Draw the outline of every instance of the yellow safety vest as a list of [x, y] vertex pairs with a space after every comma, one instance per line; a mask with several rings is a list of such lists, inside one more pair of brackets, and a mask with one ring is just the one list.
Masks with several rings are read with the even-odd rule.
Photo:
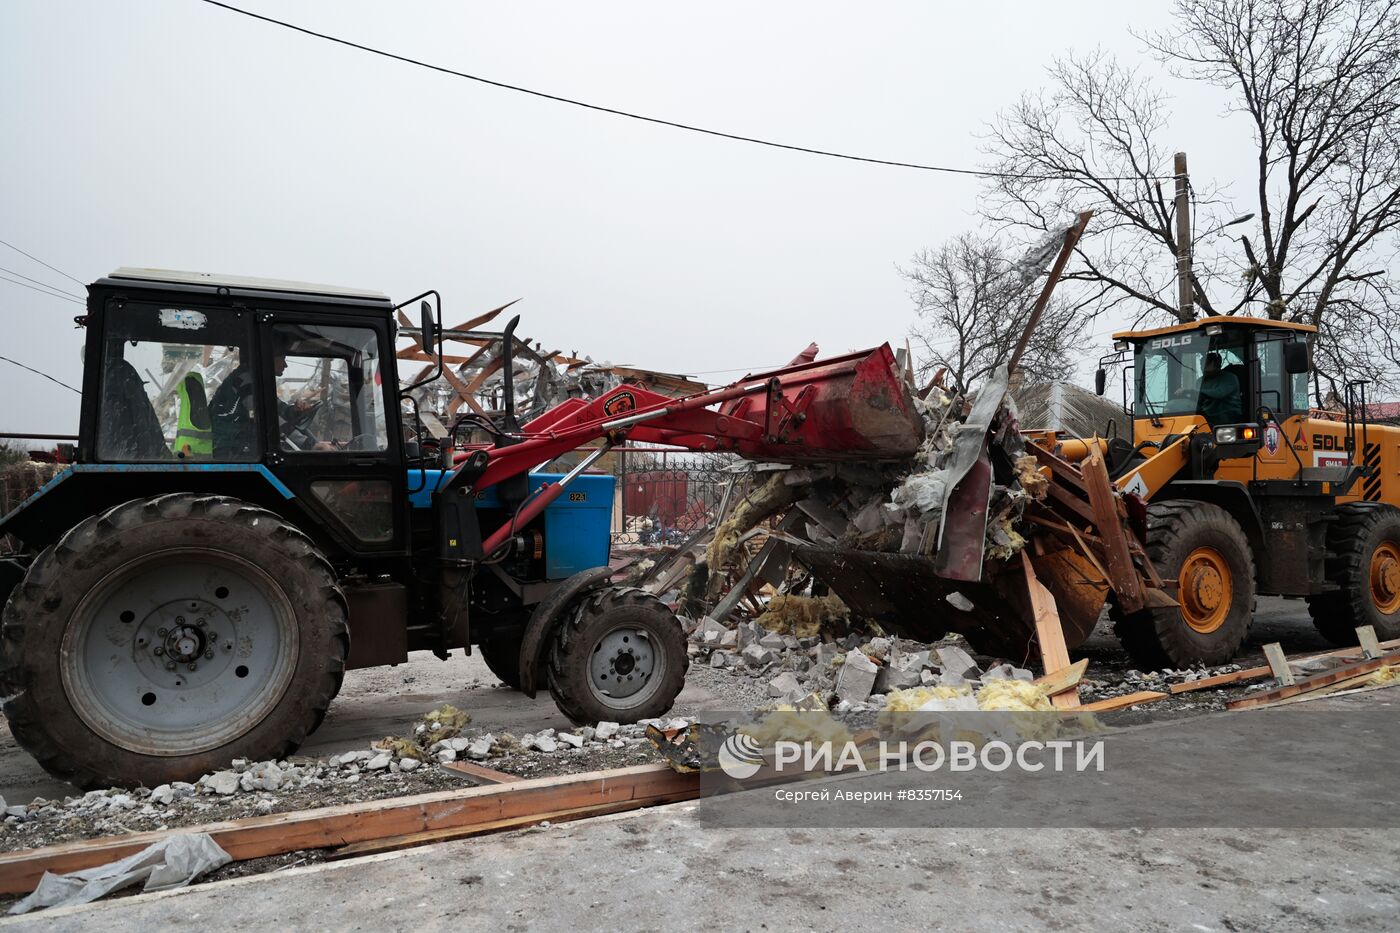
[[213, 434], [203, 377], [200, 373], [191, 372], [182, 379], [179, 386], [179, 421], [174, 446], [177, 456], [182, 458], [199, 457], [213, 457]]

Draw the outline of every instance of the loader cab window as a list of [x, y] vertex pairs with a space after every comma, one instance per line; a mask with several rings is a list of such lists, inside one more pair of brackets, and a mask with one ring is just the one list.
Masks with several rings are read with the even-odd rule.
[[1246, 420], [1246, 395], [1250, 382], [1246, 360], [1245, 334], [1222, 333], [1213, 335], [1198, 331], [1151, 338], [1140, 345], [1135, 362], [1137, 392], [1136, 417], [1203, 414], [1211, 425]]
[[216, 442], [210, 399], [248, 354], [249, 324], [232, 310], [189, 308], [168, 305], [124, 302], [112, 304], [105, 310], [97, 431], [97, 458], [109, 462], [140, 462], [184, 459], [235, 462], [256, 460], [259, 452], [255, 441], [221, 449]]
[[283, 451], [308, 452], [350, 451], [381, 452], [388, 449], [384, 401], [376, 332], [369, 328], [305, 324], [277, 324], [272, 331], [272, 362], [279, 418], [279, 445]]

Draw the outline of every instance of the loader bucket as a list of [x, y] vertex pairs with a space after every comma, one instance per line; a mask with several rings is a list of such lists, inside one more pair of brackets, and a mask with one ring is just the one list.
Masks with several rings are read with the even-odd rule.
[[887, 343], [871, 350], [746, 377], [742, 382], [770, 379], [770, 390], [724, 403], [720, 414], [763, 425], [763, 438], [739, 441], [737, 451], [746, 458], [794, 463], [829, 462], [840, 460], [903, 460], [915, 454], [923, 439], [923, 423]]
[[[890, 634], [923, 642], [933, 642], [951, 632], [962, 633], [977, 650], [1019, 662], [1032, 655], [1035, 629], [1019, 560], [987, 562], [983, 582], [958, 582], [938, 576], [931, 558], [890, 553], [806, 546], [793, 548], [794, 557], [843, 600], [856, 615], [871, 619]], [[1067, 647], [1073, 649], [1083, 643], [1095, 627], [1110, 588], [1095, 566], [1076, 552], [1064, 548], [1031, 558], [1038, 577], [1055, 598]]]

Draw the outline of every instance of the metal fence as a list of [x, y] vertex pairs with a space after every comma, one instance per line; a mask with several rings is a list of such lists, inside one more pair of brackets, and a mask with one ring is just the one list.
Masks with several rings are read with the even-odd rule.
[[644, 448], [619, 451], [612, 463], [612, 470], [617, 479], [611, 540], [616, 547], [678, 545], [695, 533], [714, 523], [727, 489], [734, 482], [737, 492], [742, 492], [748, 479], [744, 461], [734, 455]]

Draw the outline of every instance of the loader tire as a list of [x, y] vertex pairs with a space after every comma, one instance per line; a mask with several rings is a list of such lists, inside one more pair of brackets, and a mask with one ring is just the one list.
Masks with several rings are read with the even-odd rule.
[[585, 593], [560, 626], [548, 656], [547, 674], [551, 692], [559, 709], [576, 725], [606, 721], [630, 723], [666, 714], [684, 685], [689, 660], [684, 635], [678, 620], [668, 607], [653, 595], [636, 588], [614, 587]]
[[231, 759], [285, 759], [319, 725], [342, 682], [349, 645], [346, 600], [329, 562], [304, 534], [272, 512], [230, 497], [178, 493], [127, 502], [82, 521], [38, 557], [5, 606], [0, 636], [0, 689], [5, 694], [4, 711], [16, 740], [51, 774], [85, 788], [189, 781], [229, 766]]
[[1400, 639], [1400, 509], [1382, 503], [1354, 502], [1336, 508], [1338, 519], [1328, 529], [1325, 574], [1327, 580], [1340, 589], [1308, 597], [1309, 611], [1317, 631], [1330, 642], [1338, 646], [1349, 646], [1358, 644], [1357, 627], [1372, 625], [1379, 640]]
[[1174, 594], [1180, 606], [1145, 610], [1128, 615], [1113, 607], [1116, 635], [1137, 666], [1145, 670], [1224, 664], [1233, 658], [1246, 637], [1255, 604], [1255, 570], [1250, 543], [1237, 521], [1219, 506], [1203, 502], [1180, 500], [1152, 504], [1148, 510], [1146, 552], [1164, 581], [1178, 583]]

